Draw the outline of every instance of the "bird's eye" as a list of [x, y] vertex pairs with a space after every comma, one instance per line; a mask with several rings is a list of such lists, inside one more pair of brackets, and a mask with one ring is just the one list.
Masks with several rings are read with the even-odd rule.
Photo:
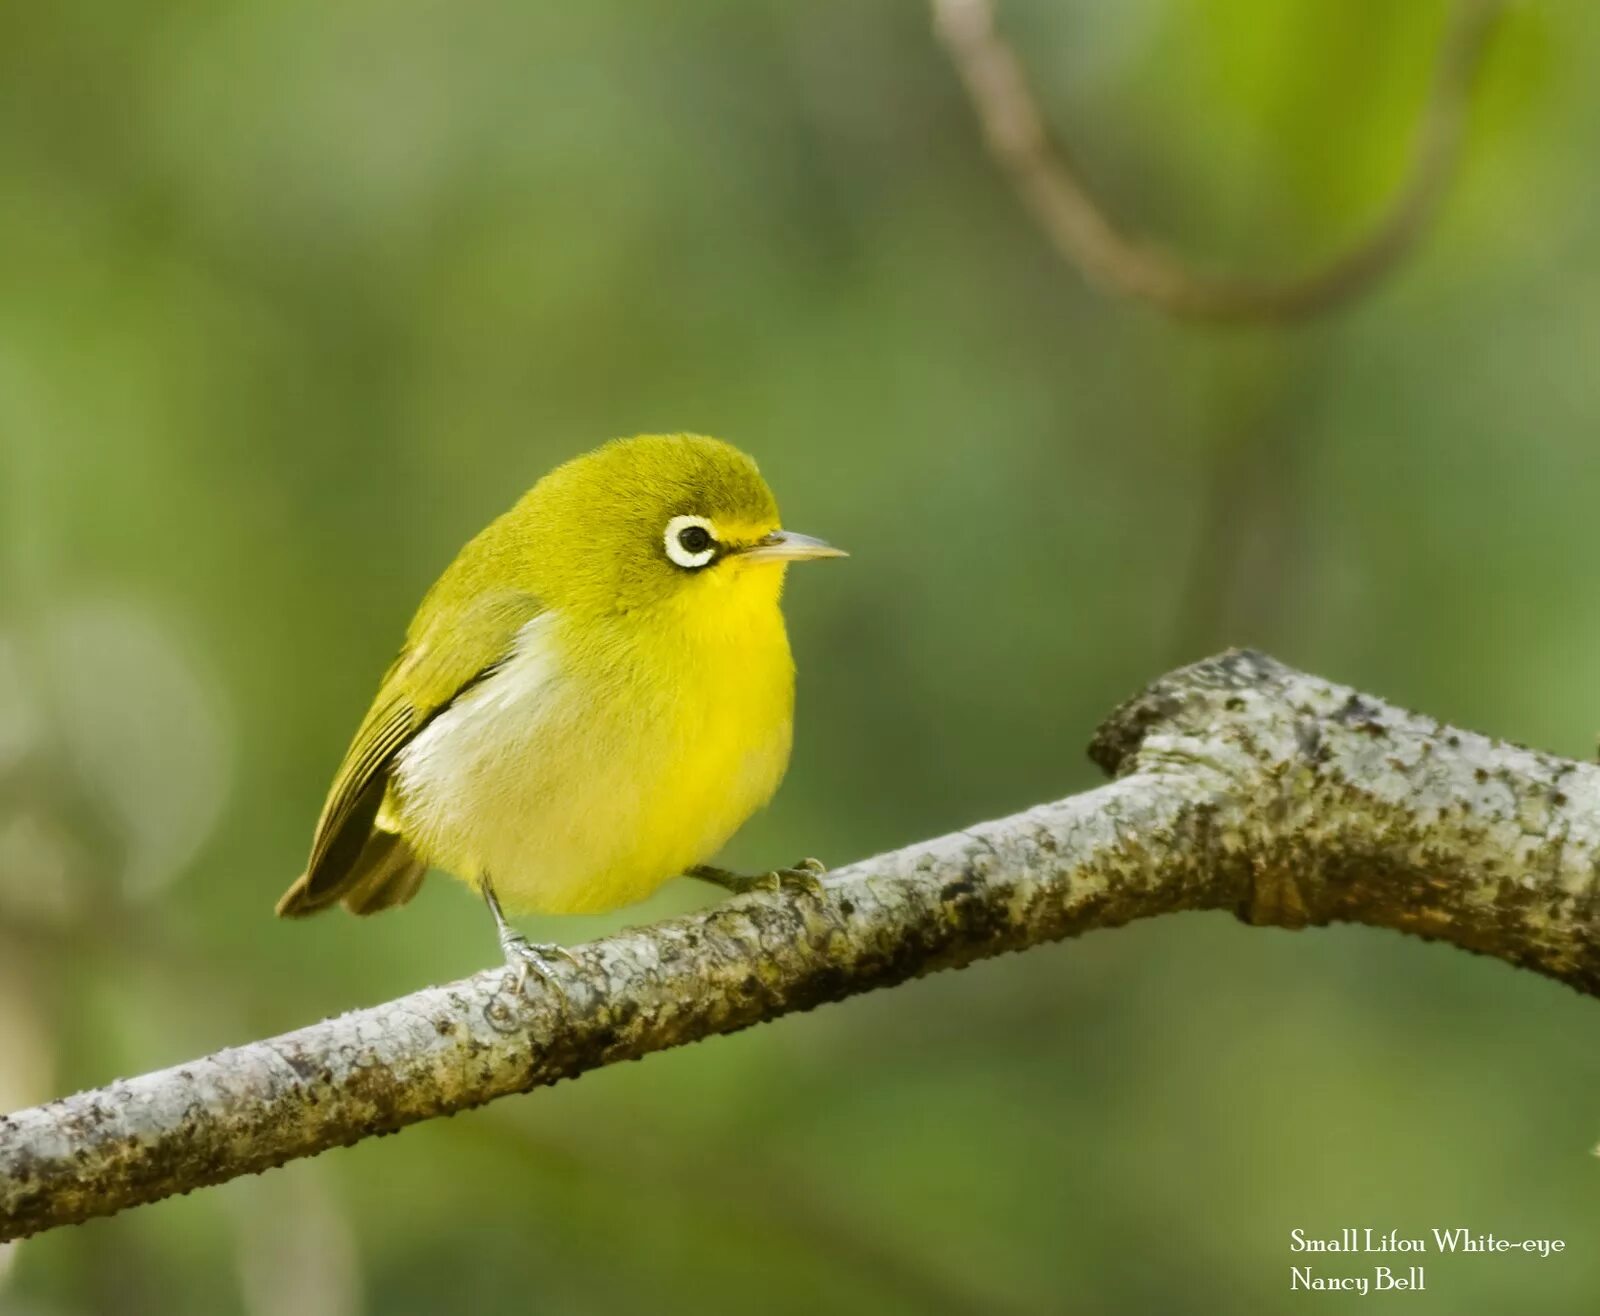
[[665, 529], [664, 544], [667, 555], [674, 564], [687, 569], [696, 569], [706, 566], [715, 558], [718, 544], [710, 524], [702, 517], [685, 515], [672, 518]]

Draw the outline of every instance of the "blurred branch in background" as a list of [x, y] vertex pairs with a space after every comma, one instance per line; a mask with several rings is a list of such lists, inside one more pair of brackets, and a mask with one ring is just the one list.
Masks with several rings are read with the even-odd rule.
[[1229, 909], [1251, 924], [1297, 928], [1343, 920], [1404, 931], [1489, 954], [1600, 996], [1600, 955], [1591, 920], [1600, 872], [1600, 769], [1443, 726], [1249, 652], [1232, 652], [1171, 674], [1116, 712], [1100, 729], [1090, 753], [1116, 780], [1093, 791], [855, 864], [830, 876], [821, 895], [752, 896], [582, 946], [553, 982], [518, 995], [501, 969], [0, 1119], [0, 1241], [216, 1183], [612, 1064], [1005, 952], [1177, 910]]
[[1444, 195], [1459, 156], [1472, 84], [1504, 0], [1457, 0], [1436, 61], [1432, 89], [1415, 135], [1409, 168], [1378, 219], [1363, 236], [1316, 271], [1280, 281], [1201, 275], [1177, 259], [1126, 234], [1105, 212], [1064, 151], [1051, 137], [1017, 54], [995, 28], [995, 0], [932, 0], [935, 28], [963, 80], [991, 150], [1055, 246], [1096, 286], [1147, 302], [1174, 317], [1204, 321], [1281, 322], [1314, 317], [1356, 297], [1389, 271], [1425, 231]]
[[1211, 373], [1199, 415], [1212, 457], [1193, 502], [1197, 521], [1193, 551], [1188, 556], [1172, 629], [1170, 665], [1177, 665], [1234, 643], [1256, 644], [1287, 633], [1288, 613], [1305, 597], [1306, 470], [1311, 454], [1303, 423], [1324, 377], [1325, 357], [1303, 336], [1276, 335], [1262, 338], [1244, 359], [1232, 358]]

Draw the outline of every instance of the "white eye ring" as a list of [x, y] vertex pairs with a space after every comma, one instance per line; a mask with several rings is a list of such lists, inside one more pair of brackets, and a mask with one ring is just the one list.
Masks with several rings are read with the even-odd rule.
[[[680, 515], [672, 518], [667, 524], [664, 535], [664, 545], [667, 556], [674, 564], [687, 569], [696, 569], [708, 565], [717, 554], [718, 545], [713, 524], [706, 518], [694, 515]], [[681, 538], [685, 531], [695, 527], [704, 532], [707, 541], [705, 547], [694, 551], [686, 547]]]

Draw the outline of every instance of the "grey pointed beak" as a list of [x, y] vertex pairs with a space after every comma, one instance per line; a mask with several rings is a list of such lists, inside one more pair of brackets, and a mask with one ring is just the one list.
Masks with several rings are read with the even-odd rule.
[[754, 544], [740, 551], [740, 555], [747, 560], [764, 561], [796, 561], [849, 556], [846, 551], [833, 546], [822, 539], [792, 531], [778, 530], [769, 534]]

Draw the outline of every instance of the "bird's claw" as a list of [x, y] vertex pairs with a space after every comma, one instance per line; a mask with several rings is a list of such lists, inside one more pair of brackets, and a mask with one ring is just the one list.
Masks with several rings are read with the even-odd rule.
[[560, 958], [574, 965], [579, 962], [567, 949], [555, 943], [533, 943], [518, 933], [502, 936], [501, 943], [508, 969], [516, 974], [516, 989], [519, 994], [523, 992], [530, 973], [535, 974], [548, 986], [558, 990], [551, 958]]
[[778, 868], [754, 875], [741, 874], [704, 864], [688, 871], [689, 875], [716, 884], [735, 894], [742, 894], [754, 891], [778, 893], [785, 888], [803, 891], [811, 895], [820, 895], [823, 889], [819, 876], [827, 871], [825, 863], [815, 858], [804, 858], [791, 867]]
[[776, 869], [762, 875], [759, 880], [763, 889], [778, 893], [785, 887], [801, 890], [812, 896], [821, 895], [824, 889], [820, 877], [828, 871], [826, 865], [816, 858], [805, 857], [792, 866]]

